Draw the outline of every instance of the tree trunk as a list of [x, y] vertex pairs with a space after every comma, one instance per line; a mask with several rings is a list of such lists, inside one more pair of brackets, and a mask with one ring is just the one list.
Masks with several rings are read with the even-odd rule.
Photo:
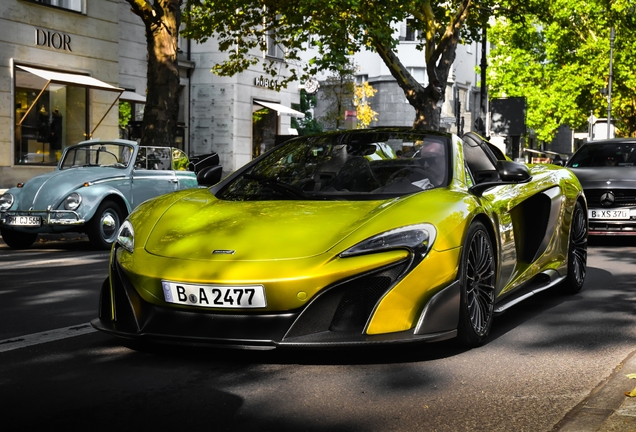
[[142, 128], [141, 145], [152, 146], [174, 146], [179, 109], [180, 83], [177, 57], [178, 35], [181, 14], [180, 7], [180, 0], [157, 0], [152, 5], [146, 0], [128, 0], [132, 7], [133, 12], [142, 18], [146, 29], [146, 35], [148, 59], [147, 80], [147, 93]]

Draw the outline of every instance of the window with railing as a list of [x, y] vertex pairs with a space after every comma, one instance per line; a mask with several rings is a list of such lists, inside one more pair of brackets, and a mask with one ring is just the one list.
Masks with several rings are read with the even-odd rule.
[[86, 0], [23, 0], [25, 1], [44, 5], [77, 12], [84, 14], [86, 13]]

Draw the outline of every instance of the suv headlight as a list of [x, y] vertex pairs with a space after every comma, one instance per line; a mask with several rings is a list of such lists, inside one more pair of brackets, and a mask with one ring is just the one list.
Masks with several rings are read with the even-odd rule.
[[388, 231], [367, 239], [341, 253], [341, 257], [346, 257], [365, 254], [397, 249], [408, 249], [420, 255], [420, 259], [424, 257], [432, 247], [436, 236], [436, 230], [434, 226], [430, 224], [419, 224], [404, 227]]
[[10, 209], [14, 202], [14, 198], [12, 194], [8, 193], [4, 193], [0, 198], [0, 211], [6, 211], [6, 210]]
[[123, 247], [123, 248], [132, 253], [134, 249], [134, 231], [132, 225], [129, 220], [125, 220], [121, 226], [117, 236], [117, 243]]
[[73, 192], [65, 198], [64, 203], [64, 208], [67, 210], [76, 210], [80, 205], [82, 201], [81, 197], [82, 196], [75, 192]]

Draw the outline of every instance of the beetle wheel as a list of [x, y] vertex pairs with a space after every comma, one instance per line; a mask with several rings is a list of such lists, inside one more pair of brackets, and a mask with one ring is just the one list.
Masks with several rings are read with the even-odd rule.
[[10, 248], [15, 249], [25, 249], [30, 247], [34, 243], [38, 236], [38, 233], [28, 233], [10, 230], [2, 229], [1, 234], [4, 241]]
[[88, 224], [88, 236], [91, 243], [96, 249], [108, 249], [112, 245], [116, 238], [122, 222], [121, 209], [112, 201], [106, 200], [101, 203], [93, 217]]
[[494, 253], [490, 238], [483, 224], [478, 222], [470, 227], [463, 253], [460, 269], [460, 285], [461, 289], [460, 318], [458, 330], [458, 336], [462, 344], [467, 347], [478, 346], [484, 342], [489, 333], [494, 315], [496, 268]]

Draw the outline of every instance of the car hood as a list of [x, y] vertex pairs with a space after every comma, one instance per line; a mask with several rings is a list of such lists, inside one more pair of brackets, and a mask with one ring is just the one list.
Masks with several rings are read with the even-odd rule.
[[251, 261], [305, 258], [326, 252], [355, 230], [391, 206], [397, 200], [381, 201], [222, 201], [210, 194], [208, 199], [196, 194], [182, 198], [171, 206], [159, 219], [148, 237], [145, 248], [149, 253], [165, 257], [199, 260], [244, 260]]
[[80, 167], [61, 170], [57, 170], [34, 177], [27, 181], [19, 191], [19, 210], [25, 210], [32, 208], [35, 210], [44, 210], [50, 205], [56, 206], [66, 195], [80, 187], [86, 182], [93, 182], [115, 177], [122, 177], [126, 175], [126, 171], [117, 168], [105, 167]]
[[622, 167], [604, 167], [582, 168], [570, 168], [576, 175], [584, 189], [595, 189], [620, 188], [636, 188], [636, 167]]

